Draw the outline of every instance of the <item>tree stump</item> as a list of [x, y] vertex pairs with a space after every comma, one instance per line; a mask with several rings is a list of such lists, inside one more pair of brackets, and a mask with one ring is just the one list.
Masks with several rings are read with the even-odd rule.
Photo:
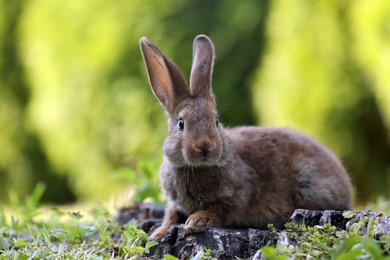
[[[154, 249], [151, 254], [156, 255], [161, 258], [165, 254], [173, 255], [181, 259], [187, 259], [206, 249], [212, 250], [212, 256], [219, 259], [262, 259], [261, 247], [265, 245], [274, 246], [278, 243], [293, 244], [295, 242], [288, 239], [283, 230], [264, 230], [250, 229], [212, 228], [200, 233], [191, 233], [185, 229], [183, 224], [178, 224], [171, 227], [166, 237], [164, 237]], [[363, 211], [359, 212], [326, 210], [324, 211], [317, 211], [298, 209], [291, 216], [289, 221], [299, 225], [312, 226], [322, 226], [326, 224], [330, 224], [338, 230], [345, 230], [352, 225], [359, 222], [364, 216], [377, 221], [373, 230], [378, 236], [386, 235], [390, 234], [390, 217], [381, 215], [371, 211]], [[134, 219], [138, 221], [140, 228], [149, 233], [161, 224], [164, 213], [164, 206], [153, 204], [142, 204], [129, 208], [124, 208], [120, 209], [117, 219], [118, 224], [123, 225]], [[367, 226], [360, 231], [363, 236], [367, 231]]]

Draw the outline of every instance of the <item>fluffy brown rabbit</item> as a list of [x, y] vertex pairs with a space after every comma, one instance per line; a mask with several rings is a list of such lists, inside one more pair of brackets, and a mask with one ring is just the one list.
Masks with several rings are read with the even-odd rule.
[[287, 128], [265, 127], [242, 127], [225, 129], [219, 121], [215, 98], [212, 92], [212, 75], [214, 56], [214, 48], [210, 39], [204, 35], [200, 35], [195, 38], [193, 45], [193, 60], [189, 89], [184, 78], [174, 63], [168, 59], [149, 41], [144, 37], [139, 41], [146, 66], [152, 91], [163, 107], [167, 116], [169, 133], [163, 145], [164, 158], [160, 171], [160, 181], [167, 200], [167, 207], [162, 225], [153, 232], [150, 238], [159, 239], [165, 236], [172, 224], [179, 223], [185, 218], [186, 228], [192, 232], [200, 232], [212, 226], [265, 228], [269, 222], [279, 227], [286, 222], [294, 210], [298, 208], [317, 210], [333, 209], [344, 210], [351, 208], [351, 185], [348, 175], [340, 162], [332, 152], [313, 139], [299, 132]]

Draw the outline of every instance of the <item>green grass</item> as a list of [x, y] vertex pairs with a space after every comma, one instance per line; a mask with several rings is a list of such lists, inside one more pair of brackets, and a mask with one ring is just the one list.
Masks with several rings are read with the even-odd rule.
[[32, 194], [21, 203], [16, 196], [10, 195], [12, 215], [5, 214], [4, 209], [0, 206], [0, 259], [120, 259], [139, 258], [157, 243], [148, 241], [145, 232], [136, 228], [136, 222], [123, 226], [116, 225], [107, 209], [101, 208], [95, 208], [88, 212], [86, 216], [78, 212], [63, 212], [57, 208], [47, 209], [39, 208], [39, 202], [44, 190], [44, 185], [38, 185]]
[[8, 223], [2, 219], [2, 224], [0, 230], [0, 259], [52, 259], [56, 258], [65, 259], [79, 259], [83, 258], [94, 259], [108, 259], [112, 258], [125, 259], [132, 257], [139, 257], [157, 243], [147, 241], [147, 235], [141, 230], [137, 229], [133, 222], [120, 228], [114, 223], [106, 210], [101, 208], [95, 208], [90, 212], [93, 217], [91, 221], [83, 221], [84, 216], [77, 212], [70, 212], [66, 213], [57, 209], [53, 209], [48, 219], [40, 222], [34, 221], [21, 221], [14, 218]]

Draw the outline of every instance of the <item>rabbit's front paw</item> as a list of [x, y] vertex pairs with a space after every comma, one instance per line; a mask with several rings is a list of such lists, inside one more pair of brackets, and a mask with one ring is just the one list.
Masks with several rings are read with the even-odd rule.
[[213, 226], [217, 226], [221, 225], [221, 218], [217, 215], [208, 211], [200, 210], [202, 211], [198, 211], [193, 214], [189, 216], [185, 224], [185, 229], [191, 232], [197, 233], [198, 232], [202, 232], [206, 230], [208, 228]]
[[149, 237], [150, 240], [154, 240], [158, 241], [160, 240], [167, 234], [168, 230], [168, 229], [163, 226], [160, 227], [155, 230], [154, 231]]

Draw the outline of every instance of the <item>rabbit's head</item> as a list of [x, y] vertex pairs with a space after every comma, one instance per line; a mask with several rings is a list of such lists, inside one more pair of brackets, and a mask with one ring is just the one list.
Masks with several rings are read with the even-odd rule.
[[190, 87], [188, 88], [185, 79], [174, 63], [168, 59], [150, 42], [145, 37], [140, 40], [141, 51], [143, 55], [149, 78], [150, 85], [154, 94], [160, 102], [166, 113], [168, 120], [168, 126], [169, 134], [164, 143], [164, 154], [175, 167], [185, 167], [218, 166], [226, 163], [226, 145], [224, 142], [225, 136], [222, 127], [219, 122], [215, 99], [211, 89], [213, 64], [214, 58], [214, 50], [212, 42], [207, 36], [200, 35], [195, 38], [193, 46], [193, 61], [190, 78]]

